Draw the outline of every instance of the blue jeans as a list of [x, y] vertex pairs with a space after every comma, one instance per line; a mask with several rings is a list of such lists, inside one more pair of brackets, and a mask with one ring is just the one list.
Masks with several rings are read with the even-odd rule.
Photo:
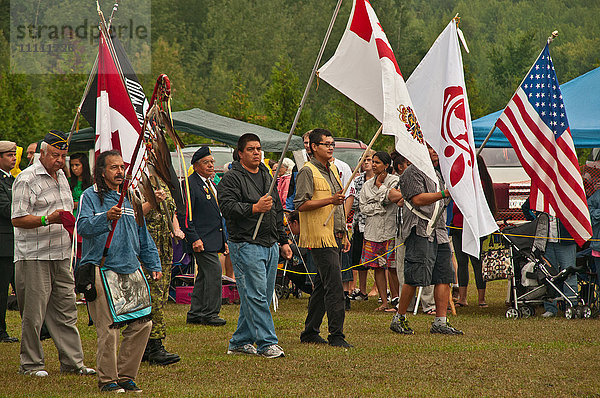
[[[549, 242], [546, 247], [545, 256], [548, 261], [559, 271], [575, 265], [576, 257], [576, 244], [564, 244]], [[565, 285], [570, 286], [576, 293], [578, 290], [577, 279], [577, 275], [572, 275], [565, 281]], [[555, 299], [551, 302], [544, 302], [544, 310], [556, 314], [558, 310]], [[570, 289], [565, 286], [557, 286], [558, 288], [562, 288], [563, 293], [570, 298], [574, 296], [574, 294]], [[570, 301], [575, 305], [577, 304], [577, 300], [573, 299]]]
[[229, 248], [240, 299], [240, 310], [237, 328], [229, 342], [229, 349], [256, 343], [258, 353], [264, 350], [269, 346], [278, 343], [272, 316], [269, 308], [273, 295], [277, 270], [277, 264], [279, 253], [277, 243], [270, 247], [266, 247], [245, 242], [233, 242], [229, 241]]

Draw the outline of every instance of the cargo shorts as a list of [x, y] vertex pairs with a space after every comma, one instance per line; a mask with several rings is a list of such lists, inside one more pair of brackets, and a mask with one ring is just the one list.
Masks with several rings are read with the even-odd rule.
[[424, 237], [418, 236], [414, 228], [405, 241], [406, 250], [404, 268], [405, 283], [411, 286], [422, 287], [439, 284], [449, 284], [454, 282], [455, 277], [451, 259], [452, 253], [449, 243], [437, 243], [436, 237], [431, 241]]

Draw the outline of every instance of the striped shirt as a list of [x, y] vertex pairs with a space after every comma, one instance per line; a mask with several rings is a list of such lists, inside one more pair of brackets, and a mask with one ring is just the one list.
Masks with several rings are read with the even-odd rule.
[[[38, 159], [32, 165], [20, 173], [13, 184], [12, 209], [12, 219], [28, 215], [41, 216], [47, 216], [58, 209], [73, 211], [73, 203], [71, 191], [66, 177], [62, 169], [57, 172], [58, 181], [51, 177]], [[69, 234], [61, 224], [54, 224], [28, 229], [14, 227], [14, 260], [62, 260], [70, 257], [71, 241]]]

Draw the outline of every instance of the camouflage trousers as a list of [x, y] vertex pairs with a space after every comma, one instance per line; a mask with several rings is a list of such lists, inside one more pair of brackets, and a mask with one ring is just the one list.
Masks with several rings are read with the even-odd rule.
[[172, 248], [169, 242], [169, 245], [157, 243], [156, 241], [160, 257], [162, 268], [162, 278], [156, 282], [145, 269], [144, 270], [150, 289], [152, 304], [151, 316], [153, 325], [149, 339], [164, 339], [166, 336], [166, 326], [163, 308], [168, 301], [169, 287], [171, 278], [172, 262]]

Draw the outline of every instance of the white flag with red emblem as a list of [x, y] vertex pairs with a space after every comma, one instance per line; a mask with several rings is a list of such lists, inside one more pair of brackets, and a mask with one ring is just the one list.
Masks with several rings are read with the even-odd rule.
[[353, 7], [347, 26], [333, 57], [318, 70], [319, 77], [362, 107], [383, 124], [382, 133], [395, 136], [395, 149], [427, 175], [437, 184], [437, 178], [418, 122], [413, 111], [411, 100], [395, 56], [388, 40], [370, 3], [366, 0], [354, 0]]
[[[95, 148], [96, 156], [102, 152], [113, 149], [120, 152], [126, 165], [130, 163], [141, 130], [141, 126], [126, 89], [120, 77], [116, 66], [108, 48], [106, 37], [101, 33], [99, 43], [98, 70], [97, 99], [96, 106], [96, 137]], [[143, 157], [139, 155], [132, 173], [138, 169]]]
[[488, 235], [497, 229], [497, 225], [488, 207], [481, 183], [476, 159], [470, 112], [464, 78], [462, 58], [458, 39], [459, 33], [456, 20], [452, 20], [440, 35], [407, 81], [408, 89], [412, 96], [415, 111], [420, 121], [425, 138], [438, 154], [442, 174], [451, 195], [464, 217], [462, 237], [462, 251], [479, 258], [479, 238]]

